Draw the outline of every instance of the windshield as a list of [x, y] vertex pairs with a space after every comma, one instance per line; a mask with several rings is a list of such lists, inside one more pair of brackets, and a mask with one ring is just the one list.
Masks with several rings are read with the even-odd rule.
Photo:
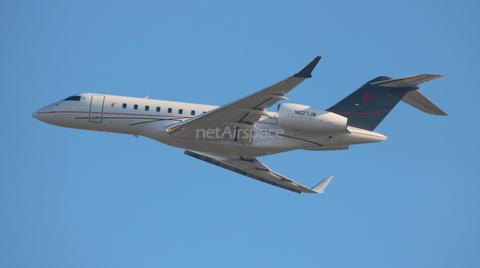
[[81, 100], [81, 96], [73, 95], [75, 96], [71, 96], [63, 100], [64, 101], [79, 101]]

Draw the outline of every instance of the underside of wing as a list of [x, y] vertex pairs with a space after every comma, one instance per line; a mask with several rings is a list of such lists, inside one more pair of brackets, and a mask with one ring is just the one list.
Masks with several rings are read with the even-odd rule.
[[[285, 94], [291, 90], [307, 78], [311, 77], [311, 73], [321, 58], [317, 57], [300, 71], [294, 75], [276, 84], [236, 101], [213, 110], [207, 113], [175, 125], [169, 127], [166, 131], [171, 135], [180, 138], [196, 140], [206, 140], [213, 141], [220, 140], [224, 141], [225, 137], [217, 138], [219, 137], [198, 136], [199, 130], [212, 129], [218, 129], [219, 132], [224, 133], [228, 131], [224, 129], [229, 127], [228, 133], [234, 133], [240, 129], [256, 129], [256, 124], [262, 116], [270, 116], [265, 110], [280, 100], [286, 100]], [[237, 141], [237, 137], [231, 136], [230, 139]]]
[[327, 178], [315, 186], [311, 188], [302, 185], [294, 181], [271, 170], [255, 158], [230, 157], [228, 156], [214, 156], [186, 150], [185, 154], [190, 156], [218, 166], [237, 173], [254, 179], [275, 186], [297, 193], [323, 193], [325, 188], [331, 180], [333, 176]]

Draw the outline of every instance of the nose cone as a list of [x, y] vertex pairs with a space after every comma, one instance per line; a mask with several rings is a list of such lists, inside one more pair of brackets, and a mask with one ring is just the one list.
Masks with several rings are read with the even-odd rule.
[[51, 116], [52, 112], [55, 112], [52, 109], [51, 105], [44, 107], [32, 113], [32, 117], [38, 120], [46, 123], [50, 123], [49, 120]]
[[38, 120], [40, 120], [40, 115], [39, 114], [40, 110], [35, 111], [33, 114], [32, 112], [32, 117]]

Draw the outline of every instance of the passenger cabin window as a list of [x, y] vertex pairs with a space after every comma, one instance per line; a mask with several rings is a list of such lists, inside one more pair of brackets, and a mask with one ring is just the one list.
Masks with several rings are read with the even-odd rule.
[[65, 99], [63, 100], [66, 101], [80, 101], [81, 97], [82, 96], [71, 96]]
[[136, 103], [134, 106], [134, 110], [137, 110], [138, 109], [138, 105]]
[[179, 109], [179, 114], [183, 114], [183, 109]]
[[161, 108], [159, 107], [157, 107], [156, 110], [156, 112], [160, 112]]
[[193, 116], [195, 115], [195, 111], [193, 109], [191, 112], [192, 117]]
[[145, 106], [145, 111], [149, 111], [149, 106]]
[[168, 113], [172, 113], [172, 108], [168, 108]]
[[125, 103], [123, 103], [122, 108], [126, 109], [127, 108], [127, 104]]

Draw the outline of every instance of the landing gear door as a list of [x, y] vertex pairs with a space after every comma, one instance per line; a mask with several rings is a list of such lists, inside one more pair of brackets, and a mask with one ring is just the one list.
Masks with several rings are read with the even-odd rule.
[[89, 113], [89, 121], [93, 123], [101, 123], [103, 118], [103, 112], [104, 102], [105, 96], [101, 95], [92, 95]]

